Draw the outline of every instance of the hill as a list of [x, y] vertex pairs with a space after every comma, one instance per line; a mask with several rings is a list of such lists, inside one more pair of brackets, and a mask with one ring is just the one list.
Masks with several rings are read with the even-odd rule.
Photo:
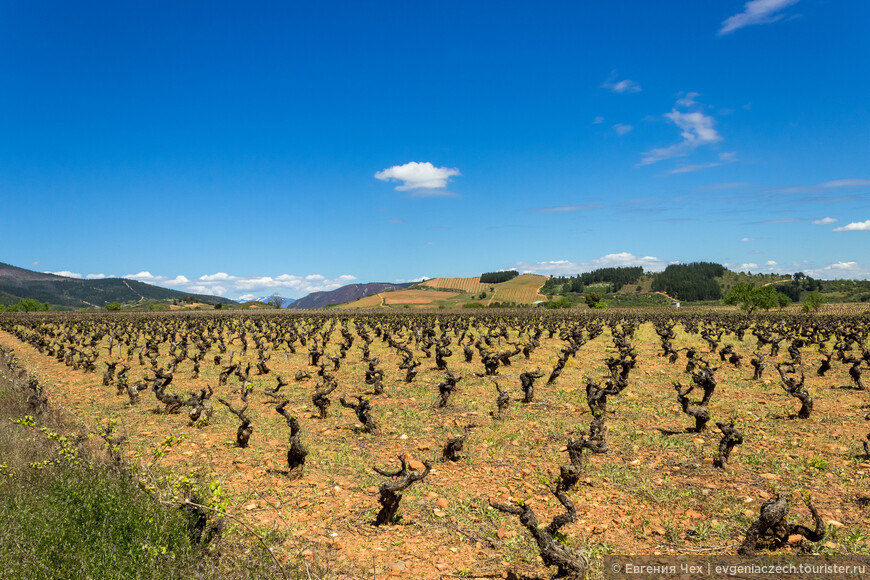
[[466, 278], [434, 278], [403, 289], [387, 293], [373, 295], [337, 306], [341, 309], [381, 308], [455, 308], [466, 307], [470, 305], [482, 307], [501, 305], [527, 305], [540, 300], [547, 300], [539, 292], [548, 278], [544, 276], [532, 274], [523, 274], [504, 282], [487, 284], [480, 282], [480, 277]]
[[291, 306], [296, 300], [292, 298], [284, 297], [278, 294], [274, 294], [269, 296], [262, 296], [254, 298], [246, 302], [256, 302], [268, 305], [275, 305], [276, 301], [280, 299], [280, 308], [290, 308]]
[[386, 283], [367, 283], [365, 284], [355, 284], [347, 285], [331, 291], [315, 292], [295, 301], [288, 307], [292, 309], [313, 309], [326, 307], [353, 301], [384, 292], [403, 289], [410, 285], [409, 283], [400, 284]]
[[120, 303], [147, 300], [179, 300], [232, 305], [237, 302], [225, 298], [188, 293], [150, 285], [139, 281], [117, 278], [109, 278], [97, 280], [86, 280], [36, 272], [0, 262], [0, 304], [8, 305], [30, 298], [43, 303], [47, 302], [51, 305], [74, 308], [101, 307], [113, 302]]

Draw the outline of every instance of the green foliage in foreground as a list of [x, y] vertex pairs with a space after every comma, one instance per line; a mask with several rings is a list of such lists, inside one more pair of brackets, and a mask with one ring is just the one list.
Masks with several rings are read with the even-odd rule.
[[8, 475], [0, 480], [0, 521], [6, 522], [0, 529], [0, 557], [7, 578], [182, 578], [193, 574], [199, 558], [187, 535], [187, 516], [180, 511], [170, 511], [137, 488], [129, 477], [107, 468], [90, 468], [78, 465], [63, 465], [48, 469], [42, 469], [22, 477]]

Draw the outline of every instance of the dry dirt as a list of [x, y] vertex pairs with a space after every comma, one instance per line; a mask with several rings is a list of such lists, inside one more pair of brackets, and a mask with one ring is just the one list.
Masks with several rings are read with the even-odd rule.
[[[553, 386], [544, 384], [564, 342], [546, 338], [528, 361], [519, 356], [511, 367], [501, 367], [497, 380], [511, 392], [512, 406], [504, 421], [492, 418], [496, 391], [489, 379], [474, 376], [483, 369], [478, 356], [467, 364], [455, 343], [449, 367], [464, 377], [445, 410], [432, 409], [441, 374], [423, 354], [415, 352], [423, 363], [415, 383], [405, 384], [397, 355], [377, 338], [371, 348], [385, 372], [386, 395], [372, 397], [373, 413], [383, 432], [379, 435], [360, 434], [354, 414], [337, 403], [340, 393], [365, 394], [359, 338], [336, 375], [339, 383], [327, 420], [315, 419], [310, 399], [315, 380], [292, 381], [296, 370], [309, 369], [305, 347], [294, 354], [272, 352], [271, 375], [255, 376], [250, 411], [255, 429], [248, 449], [234, 447], [237, 419], [215, 400], [220, 395], [239, 405], [237, 380], [219, 388], [211, 352], [203, 363], [202, 379], [190, 380], [191, 361], [182, 362], [168, 391], [181, 394], [215, 385], [214, 414], [210, 425], [200, 429], [187, 426], [185, 415], [161, 415], [161, 406], [147, 390], [136, 407], [101, 383], [100, 374], [77, 372], [0, 331], [0, 346], [14, 347], [21, 360], [48, 383], [52, 403], [66, 408], [90, 426], [116, 418], [129, 438], [126, 454], [132, 462], [171, 477], [192, 473], [204, 481], [220, 481], [230, 497], [230, 512], [269, 533], [279, 557], [340, 578], [403, 577], [407, 578], [498, 577], [508, 568], [545, 575], [533, 542], [515, 518], [486, 507], [489, 500], [505, 503], [519, 499], [531, 504], [544, 524], [562, 509], [546, 489], [568, 457], [563, 448], [568, 435], [587, 431], [591, 415], [586, 406], [583, 376], [604, 379], [603, 359], [614, 351], [609, 331], [582, 347]], [[870, 513], [865, 503], [870, 463], [861, 458], [860, 440], [867, 434], [868, 393], [851, 389], [845, 365], [836, 364], [826, 377], [814, 376], [820, 357], [815, 350], [804, 349], [807, 385], [816, 402], [811, 419], [795, 419], [798, 402], [786, 396], [771, 365], [760, 382], [751, 381], [752, 367], [735, 368], [709, 353], [701, 338], [678, 331], [675, 347], [694, 346], [720, 366], [709, 424], [733, 417], [747, 440], [732, 453], [730, 473], [712, 467], [720, 435], [715, 430], [699, 434], [685, 432], [693, 422], [679, 410], [671, 380], [687, 381], [684, 358], [674, 365], [662, 358], [651, 324], [644, 324], [631, 342], [640, 353], [625, 392], [609, 399], [610, 454], [589, 456], [584, 481], [570, 493], [579, 519], [563, 529], [568, 544], [585, 551], [592, 562], [591, 577], [600, 576], [602, 554], [734, 554], [744, 532], [775, 488], [808, 491], [828, 526], [829, 538], [809, 550], [830, 554], [869, 553]], [[430, 476], [405, 492], [398, 525], [378, 527], [371, 525], [378, 507], [376, 486], [384, 480], [371, 467], [397, 469], [399, 454], [434, 462]], [[289, 408], [300, 418], [303, 442], [310, 451], [302, 478], [291, 482], [283, 474], [289, 429], [263, 395], [263, 388], [274, 386], [276, 372], [288, 379]], [[441, 462], [441, 446], [468, 423], [475, 424], [459, 463]], [[545, 371], [532, 404], [520, 405], [519, 373], [539, 366]], [[749, 333], [745, 343], [726, 337], [747, 360], [756, 343]], [[789, 517], [809, 526], [809, 512], [798, 502]], [[146, 375], [133, 356], [130, 382]], [[337, 353], [336, 332], [327, 354]], [[253, 348], [242, 359], [257, 362]], [[108, 358], [103, 347], [98, 370]], [[154, 461], [155, 449], [166, 455]]]

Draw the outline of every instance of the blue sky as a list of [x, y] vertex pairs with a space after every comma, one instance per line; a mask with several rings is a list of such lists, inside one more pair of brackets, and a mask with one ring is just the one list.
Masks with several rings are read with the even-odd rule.
[[83, 277], [123, 276], [184, 290], [235, 297], [276, 293], [296, 297], [353, 282], [412, 280], [422, 277], [469, 276], [506, 267], [547, 274], [569, 274], [604, 266], [639, 265], [658, 271], [670, 263], [707, 260], [754, 272], [804, 272], [820, 278], [870, 278], [870, 3], [863, 0], [644, 1], [564, 2], [82, 3], [9, 1], [0, 5], [0, 195], [3, 211], [0, 262]]

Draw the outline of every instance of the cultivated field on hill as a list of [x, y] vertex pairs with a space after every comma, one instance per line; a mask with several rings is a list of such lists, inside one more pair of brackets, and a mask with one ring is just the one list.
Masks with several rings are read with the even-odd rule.
[[[453, 312], [193, 313], [89, 315], [0, 315], [0, 340], [43, 385], [51, 405], [63, 405], [93, 429], [113, 423], [126, 437], [119, 449], [147, 485], [169, 496], [192, 480], [220, 483], [227, 511], [259, 532], [284, 564], [322, 578], [405, 577], [409, 578], [498, 577], [505, 571], [548, 576], [535, 543], [516, 517], [491, 507], [491, 502], [534, 511], [543, 526], [568, 509], [553, 490], [559, 483], [577, 515], [560, 529], [557, 543], [590, 558], [589, 578], [602, 577], [601, 557], [606, 554], [736, 554], [765, 501], [787, 491], [793, 494], [789, 521], [826, 534], [820, 542], [794, 535], [776, 550], [787, 553], [866, 554], [870, 551], [870, 458], [866, 456], [868, 393], [860, 387], [860, 371], [867, 368], [870, 321], [866, 316], [748, 316], [738, 313], [682, 313], [654, 309], [611, 313], [520, 311], [464, 314]], [[396, 521], [376, 526], [384, 482], [395, 481], [372, 470], [399, 471], [401, 455], [410, 465], [409, 475], [429, 473], [403, 492]], [[308, 450], [301, 468], [287, 465], [292, 430], [275, 405], [281, 400], [298, 425], [297, 439]], [[809, 418], [798, 417], [799, 401], [783, 389], [785, 380], [802, 378], [813, 403]], [[219, 398], [240, 411], [245, 393], [251, 430], [246, 448], [239, 446], [240, 419]], [[737, 428], [742, 441], [718, 468], [723, 429]], [[348, 404], [368, 401], [377, 430], [366, 429], [357, 412], [339, 404], [342, 395]], [[443, 447], [451, 438], [468, 432], [456, 461], [444, 459]], [[190, 395], [215, 391], [200, 407], [212, 409], [209, 419], [190, 420], [197, 403]], [[125, 385], [115, 374], [102, 383], [108, 362], [129, 366]], [[311, 398], [333, 386], [324, 419]], [[683, 407], [673, 383], [696, 386]], [[753, 378], [753, 353], [765, 355], [761, 378]], [[504, 390], [510, 399], [500, 418], [496, 389]], [[800, 498], [807, 497], [820, 516], [817, 523]], [[571, 463], [568, 445], [586, 445]], [[703, 411], [710, 417], [702, 430], [693, 429]], [[133, 395], [128, 387], [139, 383], [148, 388]], [[448, 370], [459, 378], [451, 388]], [[819, 376], [826, 359], [832, 368]]]
[[506, 301], [521, 304], [527, 304], [541, 300], [547, 300], [547, 297], [539, 293], [540, 290], [548, 278], [545, 276], [530, 274], [524, 274], [502, 283], [493, 285], [494, 293], [488, 298], [492, 302], [502, 302]]
[[480, 276], [471, 278], [434, 278], [420, 283], [419, 285], [435, 288], [451, 288], [459, 290], [466, 293], [479, 293], [488, 289], [491, 286], [480, 282]]

